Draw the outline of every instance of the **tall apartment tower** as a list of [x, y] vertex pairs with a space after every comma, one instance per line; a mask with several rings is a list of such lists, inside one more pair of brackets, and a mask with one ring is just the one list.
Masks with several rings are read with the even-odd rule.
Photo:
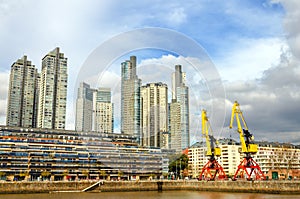
[[109, 88], [97, 88], [99, 89], [94, 89], [93, 96], [93, 130], [98, 132], [105, 133], [112, 133], [113, 131], [114, 124], [113, 111], [113, 104], [111, 101], [111, 89]]
[[182, 150], [182, 141], [181, 120], [181, 107], [179, 102], [178, 102], [174, 99], [172, 99], [172, 101], [169, 105], [169, 123], [170, 121], [169, 129], [171, 140], [171, 149], [175, 149], [179, 154]]
[[93, 89], [91, 89], [89, 85], [81, 81], [78, 91], [76, 103], [76, 115], [75, 130], [78, 131], [83, 131], [85, 132], [92, 131], [92, 127], [93, 109]]
[[[177, 134], [176, 134], [178, 127], [179, 129], [178, 124], [175, 124], [174, 120], [176, 120], [174, 117], [172, 122], [172, 114], [170, 117], [171, 123], [170, 121], [171, 131], [170, 129], [171, 137], [171, 148], [177, 150], [175, 151], [180, 151], [190, 146], [189, 123], [189, 89], [186, 85], [186, 73], [182, 72], [181, 67], [181, 65], [176, 65], [175, 67], [175, 71], [172, 75], [172, 102], [170, 106], [170, 113], [175, 110], [173, 109], [178, 109], [178, 106], [180, 106], [180, 129], [181, 127], [180, 141]], [[176, 125], [176, 129], [174, 126], [172, 128], [172, 125]], [[178, 142], [180, 143], [180, 147], [178, 146]]]
[[39, 75], [36, 68], [27, 58], [27, 56], [23, 56], [23, 57], [12, 64], [11, 69], [9, 85], [8, 97], [7, 110], [7, 115], [6, 120], [7, 126], [27, 127], [36, 128], [37, 106], [38, 97], [37, 99], [38, 79]]
[[166, 84], [160, 83], [151, 83], [141, 87], [141, 145], [144, 146], [162, 147], [160, 148], [168, 149], [169, 142], [168, 141], [169, 137], [168, 136], [168, 89]]
[[68, 79], [67, 70], [67, 58], [65, 58], [63, 53], [61, 53], [58, 47], [52, 51], [47, 54], [42, 60], [42, 65], [40, 85], [39, 99], [38, 120], [38, 128], [59, 129], [65, 129], [66, 113], [67, 89], [67, 77]]
[[136, 74], [136, 57], [131, 55], [130, 60], [126, 60], [126, 61], [121, 63], [121, 132], [124, 133], [137, 136], [138, 142], [140, 142], [140, 93], [141, 81]]

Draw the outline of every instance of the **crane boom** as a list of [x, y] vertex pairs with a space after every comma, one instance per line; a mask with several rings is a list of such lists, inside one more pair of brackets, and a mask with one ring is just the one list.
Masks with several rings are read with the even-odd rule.
[[206, 155], [209, 156], [220, 156], [221, 154], [220, 148], [218, 146], [218, 141], [214, 138], [212, 134], [209, 134], [210, 131], [211, 133], [211, 127], [207, 117], [206, 110], [202, 110], [202, 115], [201, 113], [202, 119], [202, 133], [204, 137], [205, 135], [206, 141], [207, 151]]
[[[229, 128], [231, 129], [233, 126], [234, 118], [236, 118], [237, 127], [237, 131], [239, 134], [242, 148], [242, 152], [246, 155], [245, 156], [239, 165], [237, 170], [233, 178], [233, 180], [237, 180], [236, 179], [239, 174], [242, 178], [244, 174], [245, 173], [248, 180], [250, 180], [253, 176], [254, 175], [256, 180], [257, 179], [265, 179], [265, 177], [259, 166], [253, 159], [250, 155], [257, 153], [258, 149], [257, 145], [253, 143], [254, 137], [249, 131], [243, 115], [238, 102], [236, 100], [233, 105], [232, 110], [231, 118]], [[239, 171], [242, 170], [241, 174]]]
[[201, 119], [202, 117], [202, 133], [206, 140], [206, 144], [207, 148], [206, 156], [210, 156], [209, 160], [205, 166], [203, 167], [199, 177], [200, 180], [204, 179], [209, 180], [215, 180], [215, 178], [222, 179], [226, 178], [225, 172], [224, 171], [222, 167], [217, 161], [215, 157], [216, 156], [220, 156], [221, 154], [221, 150], [218, 146], [218, 141], [214, 138], [212, 134], [208, 133], [211, 132], [211, 128], [205, 110], [202, 110]]
[[[232, 112], [231, 117], [230, 124], [229, 128], [231, 129], [233, 125], [234, 118], [236, 118], [237, 126], [237, 130], [240, 136], [240, 139], [243, 153], [253, 153], [251, 154], [257, 153], [257, 145], [252, 143], [252, 142], [254, 139], [254, 137], [249, 131], [243, 115], [238, 102], [236, 101], [235, 101], [232, 108]], [[242, 119], [242, 125], [241, 123], [240, 119], [241, 121]], [[243, 128], [242, 126], [243, 123]]]

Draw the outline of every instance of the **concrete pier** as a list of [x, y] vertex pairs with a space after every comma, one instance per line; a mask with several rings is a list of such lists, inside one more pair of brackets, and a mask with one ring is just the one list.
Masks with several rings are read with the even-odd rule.
[[[92, 190], [94, 192], [112, 192], [135, 191], [157, 191], [180, 190], [206, 191], [215, 192], [232, 192], [255, 193], [285, 194], [300, 194], [300, 181], [208, 181], [210, 182], [202, 181], [172, 181], [165, 180], [161, 181], [105, 181], [99, 186]], [[0, 193], [45, 193], [61, 191], [68, 192], [78, 192], [96, 183], [96, 181], [59, 182], [49, 182], [0, 182]]]

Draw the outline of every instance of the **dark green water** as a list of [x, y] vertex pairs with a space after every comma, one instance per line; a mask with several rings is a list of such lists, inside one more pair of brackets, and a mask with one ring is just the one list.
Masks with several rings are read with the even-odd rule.
[[157, 192], [118, 192], [110, 193], [112, 192], [92, 193], [61, 193], [39, 194], [0, 194], [0, 199], [29, 199], [33, 198], [40, 199], [139, 199], [137, 198], [146, 199], [274, 199], [299, 199], [300, 195], [282, 195], [264, 194], [242, 193], [230, 193], [208, 192], [186, 191], [166, 191], [161, 193]]

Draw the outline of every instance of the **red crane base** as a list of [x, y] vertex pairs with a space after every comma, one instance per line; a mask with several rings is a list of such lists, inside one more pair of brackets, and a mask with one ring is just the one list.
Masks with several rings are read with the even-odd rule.
[[222, 166], [215, 160], [209, 160], [204, 167], [203, 167], [199, 177], [199, 180], [208, 180], [212, 181], [216, 179], [226, 179], [226, 175], [224, 171]]
[[237, 170], [234, 175], [233, 180], [236, 180], [239, 175], [242, 180], [245, 176], [247, 180], [265, 180], [265, 177], [258, 164], [250, 157], [244, 157], [240, 164], [239, 165]]

